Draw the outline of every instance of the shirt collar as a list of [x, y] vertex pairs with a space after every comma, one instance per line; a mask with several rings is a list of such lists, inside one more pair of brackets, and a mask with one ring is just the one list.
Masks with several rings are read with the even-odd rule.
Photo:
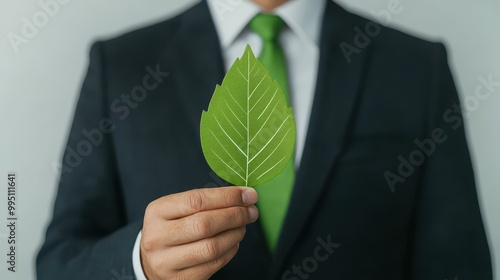
[[[237, 37], [246, 27], [251, 19], [260, 12], [260, 6], [249, 0], [232, 1], [226, 0], [207, 0], [208, 4], [220, 41], [222, 47], [225, 48], [231, 45]], [[326, 0], [290, 0], [273, 11], [274, 14], [278, 15], [286, 22], [288, 27], [302, 40], [312, 43], [317, 46], [319, 45], [322, 18], [326, 3]]]

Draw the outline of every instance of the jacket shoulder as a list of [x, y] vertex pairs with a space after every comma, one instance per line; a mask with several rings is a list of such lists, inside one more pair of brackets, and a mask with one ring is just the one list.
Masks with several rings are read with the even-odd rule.
[[133, 60], [142, 61], [146, 58], [157, 58], [163, 54], [166, 50], [170, 49], [171, 45], [182, 31], [182, 26], [194, 16], [193, 10], [199, 10], [199, 4], [168, 19], [124, 33], [118, 36], [111, 38], [94, 42], [92, 48], [99, 49], [104, 59], [109, 62], [117, 62], [125, 59], [133, 63]]
[[401, 56], [402, 53], [406, 56], [414, 56], [417, 58], [429, 58], [429, 56], [436, 52], [441, 52], [445, 50], [444, 44], [440, 42], [431, 40], [425, 39], [417, 35], [413, 35], [409, 32], [403, 31], [398, 28], [390, 27], [376, 20], [353, 13], [342, 8], [341, 8], [344, 20], [352, 29], [352, 34], [353, 41], [347, 43], [352, 43], [354, 47], [356, 47], [355, 36], [365, 36], [373, 46], [378, 55], [385, 55]]

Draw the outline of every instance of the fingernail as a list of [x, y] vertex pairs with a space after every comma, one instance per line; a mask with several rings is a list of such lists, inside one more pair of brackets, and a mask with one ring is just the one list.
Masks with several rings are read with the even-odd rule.
[[244, 204], [246, 204], [251, 205], [256, 203], [258, 199], [258, 195], [256, 191], [252, 188], [246, 188], [242, 193], [242, 200]]
[[250, 206], [249, 208], [248, 206], [249, 215], [252, 222], [256, 221], [259, 215], [258, 209], [254, 206]]

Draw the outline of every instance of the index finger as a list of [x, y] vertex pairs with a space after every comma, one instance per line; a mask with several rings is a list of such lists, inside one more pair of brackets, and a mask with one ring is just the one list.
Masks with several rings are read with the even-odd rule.
[[249, 206], [254, 204], [257, 202], [258, 198], [257, 192], [252, 188], [246, 187], [222, 187], [220, 188], [212, 188], [196, 189], [163, 197], [157, 200], [158, 215], [168, 220], [172, 220], [181, 218], [192, 215], [199, 212], [237, 206]]

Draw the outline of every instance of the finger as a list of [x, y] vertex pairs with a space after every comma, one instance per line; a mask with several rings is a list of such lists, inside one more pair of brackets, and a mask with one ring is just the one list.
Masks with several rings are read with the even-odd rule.
[[212, 262], [219, 259], [239, 243], [240, 243], [244, 236], [246, 230], [243, 226], [239, 228], [228, 230], [213, 237], [186, 244], [178, 246], [170, 247], [165, 250], [165, 261], [170, 264], [171, 268], [180, 270], [206, 263]]
[[234, 257], [238, 251], [239, 247], [238, 245], [229, 250], [228, 252], [216, 260], [178, 271], [179, 279], [199, 279], [208, 280], [214, 274], [230, 262]]
[[172, 246], [184, 244], [211, 237], [231, 229], [240, 228], [245, 226], [248, 224], [256, 221], [259, 215], [256, 207], [252, 205], [253, 206], [243, 206], [212, 210], [197, 213], [190, 216], [175, 220], [169, 221], [163, 224], [164, 229], [160, 229], [169, 239], [164, 241], [166, 246]]
[[219, 258], [215, 260], [193, 267], [187, 268], [178, 272], [181, 279], [208, 279], [214, 274], [229, 263], [234, 257], [238, 251], [239, 246], [234, 246], [236, 247], [231, 248], [228, 252]]
[[156, 200], [153, 202], [156, 214], [165, 219], [170, 220], [182, 218], [199, 212], [210, 210], [239, 206], [248, 206], [256, 203], [258, 199], [257, 193], [254, 189], [246, 187], [224, 187], [222, 188], [214, 188], [198, 189], [166, 196]]
[[207, 279], [224, 266], [234, 257], [238, 250], [240, 244], [237, 244], [217, 259], [213, 260], [209, 262], [183, 269], [176, 269], [171, 266], [171, 259], [164, 258], [166, 254], [170, 255], [170, 251], [164, 251], [161, 253], [156, 253], [146, 258], [141, 258], [144, 271], [148, 276], [156, 275], [156, 279], [160, 279], [166, 275], [176, 275], [178, 279]]

